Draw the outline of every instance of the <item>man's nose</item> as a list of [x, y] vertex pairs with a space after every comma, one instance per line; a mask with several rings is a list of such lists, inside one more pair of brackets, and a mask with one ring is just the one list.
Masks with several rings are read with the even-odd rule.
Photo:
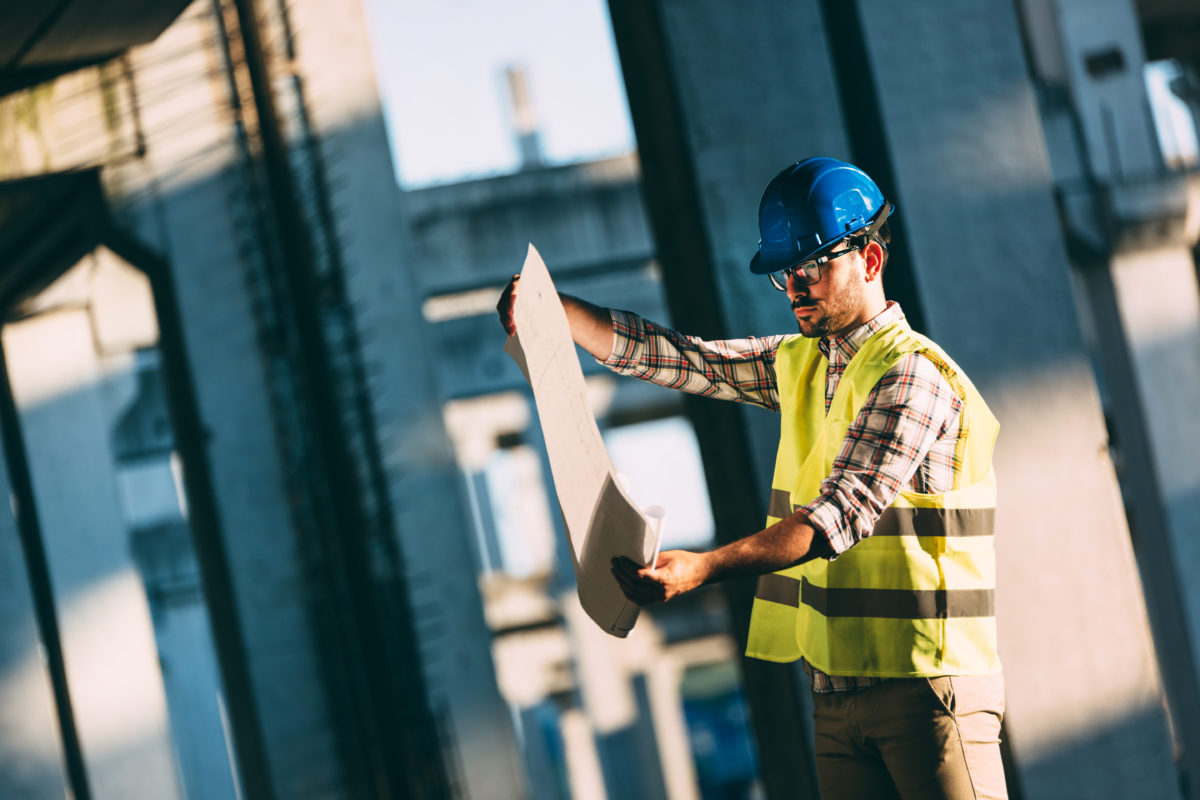
[[801, 274], [797, 271], [786, 273], [786, 285], [789, 296], [807, 296], [811, 287], [806, 281], [802, 279]]

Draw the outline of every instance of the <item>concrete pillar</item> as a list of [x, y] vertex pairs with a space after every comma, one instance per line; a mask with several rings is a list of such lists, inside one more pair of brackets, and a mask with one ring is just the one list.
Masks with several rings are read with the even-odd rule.
[[[181, 798], [163, 685], [147, 600], [129, 550], [128, 530], [119, 504], [116, 465], [109, 438], [119, 409], [112, 406], [129, 388], [121, 367], [102, 363], [87, 309], [42, 313], [4, 327], [4, 348], [22, 429], [55, 598], [69, 688], [93, 798]], [[83, 270], [77, 268], [49, 289], [61, 300], [87, 301]], [[36, 674], [40, 666], [35, 660], [20, 669]]]
[[[195, 3], [152, 44], [131, 53], [146, 157], [106, 169], [105, 180], [121, 222], [164, 259], [171, 274], [176, 316], [173, 322], [187, 353], [164, 352], [164, 363], [182, 354], [189, 366], [198, 426], [211, 478], [211, 535], [219, 536], [227, 559], [233, 607], [240, 625], [252, 707], [247, 713], [263, 744], [238, 765], [246, 798], [312, 797], [344, 791], [341, 761], [313, 613], [312, 558], [298, 535], [290, 508], [282, 444], [271, 401], [272, 364], [260, 345], [252, 265], [262, 256], [248, 174], [239, 168], [241, 156], [220, 32], [212, 3]], [[230, 719], [247, 714], [246, 708], [229, 708]]]
[[996, 459], [999, 484], [997, 613], [1008, 686], [1007, 730], [1025, 798], [1167, 796], [1177, 791], [1145, 608], [1118, 489], [1107, 453], [1103, 415], [1075, 307], [1045, 147], [1013, 7], [1001, 4], [891, 4], [869, 0], [858, 6], [897, 192], [899, 235], [908, 240], [929, 331], [973, 377], [1002, 424]]
[[[565, 775], [560, 777], [565, 770], [563, 738], [559, 730], [559, 716], [552, 703], [544, 701], [535, 706], [520, 709], [521, 741], [528, 781], [529, 800], [562, 800], [566, 795]], [[553, 732], [549, 729], [552, 720]]]
[[562, 735], [570, 795], [575, 800], [609, 800], [605, 790], [605, 782], [592, 729], [582, 709], [572, 708], [563, 711], [560, 717], [560, 729]]
[[701, 796], [683, 704], [681, 685], [684, 670], [682, 664], [669, 653], [659, 650], [645, 665], [644, 687], [646, 712], [653, 720], [658, 752], [667, 796], [671, 800], [698, 800]]
[[294, 68], [303, 81], [310, 119], [333, 192], [330, 201], [349, 297], [362, 338], [362, 358], [373, 370], [370, 403], [404, 561], [431, 706], [443, 721], [446, 753], [459, 791], [467, 798], [517, 798], [525, 795], [511, 716], [498, 693], [475, 567], [469, 512], [443, 419], [431, 364], [413, 354], [427, 352], [419, 298], [414, 292], [403, 228], [404, 206], [390, 158], [364, 10], [361, 3], [300, 2], [288, 7], [294, 32]]
[[112, 446], [125, 521], [129, 529], [129, 550], [141, 576], [149, 605], [170, 718], [175, 758], [184, 794], [189, 800], [220, 800], [238, 795], [223, 716], [224, 694], [214, 652], [211, 628], [187, 514], [180, 463], [164, 391], [156, 316], [147, 276], [98, 249], [100, 269], [93, 274], [92, 320], [101, 350], [133, 354], [132, 381], [136, 387], [112, 427]]
[[[796, 325], [780, 295], [762, 278], [750, 275], [746, 267], [758, 238], [755, 214], [763, 186], [780, 168], [807, 155], [849, 156], [819, 3], [812, 0], [781, 6], [757, 0], [732, 6], [713, 1], [658, 0], [652, 3], [611, 0], [609, 5], [643, 168], [643, 184], [671, 315], [679, 330], [711, 338], [794, 331]], [[778, 419], [768, 412], [691, 398], [684, 402], [700, 443], [719, 540], [738, 538], [762, 527], [778, 432]], [[745, 660], [742, 668], [768, 797], [816, 796], [810, 748], [805, 732], [810, 714], [807, 687], [789, 667]], [[744, 641], [753, 583], [746, 580], [730, 588], [732, 617], [739, 640]]]
[[1200, 718], [1196, 644], [1200, 639], [1200, 594], [1191, 578], [1200, 557], [1196, 547], [1197, 489], [1195, 458], [1200, 430], [1193, 420], [1200, 359], [1200, 294], [1196, 286], [1195, 262], [1189, 248], [1176, 245], [1107, 256], [1100, 254], [1080, 258], [1080, 286], [1091, 318], [1100, 369], [1104, 377], [1114, 450], [1119, 465], [1130, 528], [1141, 571], [1157, 645], [1156, 650], [1168, 698], [1176, 749], [1176, 761], [1187, 798], [1200, 797], [1200, 787], [1194, 778], [1200, 763]]
[[1154, 467], [1160, 483], [1161, 499], [1174, 545], [1177, 580], [1187, 593], [1182, 616], [1188, 621], [1191, 643], [1200, 642], [1200, 586], [1190, 579], [1200, 562], [1200, 458], [1200, 426], [1196, 421], [1196, 401], [1200, 396], [1200, 288], [1197, 284], [1196, 266], [1190, 247], [1175, 247], [1116, 255], [1110, 266], [1122, 324], [1131, 353], [1136, 387], [1144, 408], [1144, 421], [1153, 445]]
[[[1137, 10], [1130, 0], [1023, 0], [1031, 65], [1044, 88], [1060, 89], [1058, 102], [1042, 104], [1060, 202], [1104, 394], [1134, 547], [1142, 574], [1172, 721], [1177, 766], [1188, 797], [1200, 799], [1200, 674], [1197, 644], [1200, 633], [1200, 593], [1189, 578], [1200, 560], [1195, 544], [1200, 503], [1200, 480], [1195, 457], [1200, 435], [1193, 412], [1200, 373], [1200, 292], [1197, 287], [1194, 249], [1200, 228], [1200, 179], [1167, 168], [1151, 112], [1145, 78], [1145, 57]], [[1066, 120], [1073, 136], [1052, 135]]]
[[[8, 507], [0, 510], [0, 796], [14, 800], [36, 800], [63, 795], [68, 789], [54, 695], [38, 630], [27, 563], [16, 521]], [[0, 487], [11, 496], [8, 468], [0, 458]]]
[[[663, 634], [650, 614], [644, 611], [627, 639], [616, 639], [602, 632], [585, 614], [573, 592], [560, 595], [564, 619], [574, 655], [574, 671], [579, 694], [593, 738], [605, 794], [611, 798], [633, 797], [668, 800], [696, 800], [699, 792], [680, 691], [681, 667], [663, 648]], [[573, 788], [583, 788], [573, 781]]]
[[[737, 8], [661, 0], [642, 12], [616, 0], [610, 3], [627, 82], [669, 297], [679, 327], [707, 335], [792, 330], [769, 296], [744, 270], [755, 241], [754, 212], [761, 186], [788, 161], [815, 153], [852, 158], [874, 172], [897, 205], [896, 232], [914, 267], [905, 309], [966, 368], [996, 411], [1003, 427], [996, 461], [1002, 491], [999, 526], [1001, 652], [1009, 678], [1009, 729], [1021, 785], [1027, 797], [1120, 797], [1172, 792], [1173, 771], [1144, 606], [1105, 438], [1099, 399], [1076, 317], [1061, 232], [1039, 123], [1012, 7], [1004, 4], [859, 2], [855, 4], [739, 4]], [[713, 456], [712, 431], [697, 423], [721, 530], [720, 495], [731, 487]], [[782, 793], [778, 776], [797, 772], [776, 762], [757, 722], [768, 794]], [[748, 458], [768, 470], [770, 432], [731, 428], [754, 442]], [[754, 529], [746, 519], [730, 536]], [[751, 695], [753, 714], [765, 713]]]

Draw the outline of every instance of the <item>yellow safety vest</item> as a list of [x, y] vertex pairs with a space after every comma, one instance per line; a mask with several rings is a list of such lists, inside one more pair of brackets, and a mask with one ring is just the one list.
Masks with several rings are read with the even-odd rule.
[[824, 405], [827, 362], [813, 338], [787, 337], [778, 350], [776, 366], [781, 408], [781, 434], [767, 521], [768, 527], [817, 497], [849, 428], [874, 386], [886, 371], [907, 355], [918, 351], [933, 362], [963, 402], [952, 489], [940, 495], [902, 491], [877, 522], [871, 535], [833, 560], [819, 559], [760, 577], [751, 618], [746, 655], [770, 661], [791, 662], [802, 656], [825, 673], [844, 676], [909, 677], [999, 672], [994, 611], [995, 561], [993, 542], [996, 491], [991, 459], [998, 423], [971, 382], [937, 345], [898, 322], [874, 332], [846, 367], [827, 412]]

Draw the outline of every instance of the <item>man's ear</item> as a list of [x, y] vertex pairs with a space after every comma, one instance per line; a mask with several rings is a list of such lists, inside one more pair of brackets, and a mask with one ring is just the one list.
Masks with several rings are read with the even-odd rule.
[[867, 245], [863, 247], [862, 253], [866, 267], [865, 271], [865, 275], [867, 282], [871, 282], [880, 278], [884, 263], [882, 246], [876, 241], [872, 240]]

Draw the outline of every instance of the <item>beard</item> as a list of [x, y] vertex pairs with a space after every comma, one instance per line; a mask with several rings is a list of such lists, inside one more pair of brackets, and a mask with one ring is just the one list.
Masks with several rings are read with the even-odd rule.
[[799, 333], [807, 338], [821, 338], [840, 331], [852, 324], [865, 302], [865, 290], [861, 282], [851, 281], [823, 301], [805, 302], [805, 298], [797, 298], [791, 305], [793, 309], [808, 307], [820, 309], [818, 318], [797, 319]]

